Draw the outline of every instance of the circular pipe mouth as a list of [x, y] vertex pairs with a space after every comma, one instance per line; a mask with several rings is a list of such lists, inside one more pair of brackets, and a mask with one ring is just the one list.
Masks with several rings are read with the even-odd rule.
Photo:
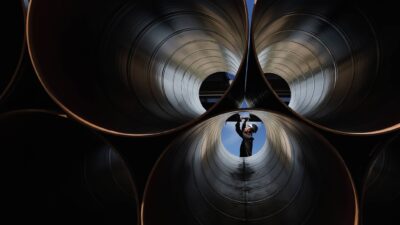
[[4, 44], [1, 53], [3, 55], [0, 70], [0, 102], [4, 100], [10, 93], [18, 77], [21, 68], [23, 63], [23, 59], [25, 55], [25, 13], [27, 6], [25, 1], [19, 0], [9, 0], [4, 2], [3, 9], [3, 13], [7, 16], [7, 20], [2, 20], [2, 27], [5, 32], [2, 35], [2, 40]]
[[[259, 151], [265, 147], [266, 141], [266, 131], [263, 123], [257, 116], [243, 112], [243, 113], [234, 115], [228, 118], [224, 123], [220, 134], [222, 143], [227, 151], [234, 156], [245, 157], [251, 156], [259, 153]], [[245, 130], [251, 128], [251, 130], [247, 130], [246, 135], [248, 136], [244, 136]]]
[[110, 133], [131, 136], [153, 135], [168, 132], [188, 124], [206, 112], [199, 99], [199, 90], [203, 81], [210, 75], [223, 72], [236, 75], [242, 63], [247, 46], [247, 16], [243, 0], [225, 0], [214, 2], [205, 0], [195, 1], [167, 1], [163, 0], [145, 1], [78, 1], [58, 2], [46, 0], [31, 2], [28, 18], [28, 45], [33, 63], [39, 78], [52, 98], [71, 116], [92, 127]]
[[17, 206], [16, 211], [25, 216], [14, 219], [34, 221], [44, 224], [70, 224], [78, 220], [88, 224], [139, 224], [137, 195], [130, 170], [120, 154], [100, 136], [60, 115], [42, 111], [27, 110], [7, 113], [0, 116], [0, 143], [5, 154], [18, 162], [12, 165], [13, 180], [9, 182], [13, 190], [19, 193], [15, 196], [15, 201], [22, 205]]
[[351, 3], [341, 0], [325, 2], [310, 0], [295, 2], [287, 0], [281, 1], [270, 1], [265, 0], [257, 2], [253, 16], [252, 36], [253, 44], [261, 68], [264, 74], [274, 74], [283, 78], [289, 85], [291, 93], [289, 108], [306, 120], [324, 129], [343, 133], [366, 134], [381, 133], [400, 128], [399, 120], [400, 108], [396, 106], [400, 99], [400, 95], [396, 85], [399, 81], [394, 65], [399, 58], [395, 56], [398, 49], [398, 39], [387, 38], [400, 33], [400, 27], [391, 25], [381, 19], [379, 11], [383, 13], [385, 9], [375, 8], [364, 3]]
[[398, 150], [400, 147], [400, 135], [398, 135], [385, 143], [380, 145], [376, 150], [377, 153], [373, 159], [368, 169], [363, 189], [363, 224], [368, 225], [382, 224], [389, 225], [398, 223], [398, 203], [400, 199], [400, 155]]
[[252, 110], [248, 112], [261, 119], [267, 131], [266, 143], [256, 155], [241, 158], [228, 153], [222, 143], [220, 136], [223, 125], [227, 119], [238, 112], [229, 112], [209, 119], [199, 124], [185, 133], [172, 143], [155, 165], [146, 186], [142, 211], [142, 225], [169, 224], [314, 224], [326, 224], [330, 225], [345, 224], [351, 225], [358, 224], [358, 211], [354, 185], [345, 164], [330, 144], [308, 127], [299, 122], [275, 113]]

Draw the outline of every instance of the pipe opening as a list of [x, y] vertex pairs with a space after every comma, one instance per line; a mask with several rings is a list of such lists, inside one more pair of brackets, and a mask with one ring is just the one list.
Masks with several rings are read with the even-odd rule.
[[203, 107], [207, 110], [220, 100], [233, 81], [235, 77], [235, 75], [229, 73], [223, 72], [219, 72], [210, 75], [206, 77], [204, 81], [201, 82], [201, 85], [199, 89], [199, 95], [200, 101]]
[[13, 198], [13, 211], [23, 216], [13, 218], [16, 224], [36, 223], [45, 224], [73, 224], [77, 221], [88, 224], [116, 224], [120, 225], [127, 224], [138, 224], [138, 207], [137, 195], [130, 170], [122, 157], [114, 148], [98, 135], [87, 129], [61, 116], [50, 113], [38, 111], [19, 111], [4, 114], [0, 116], [0, 137], [2, 149], [9, 160], [16, 160], [12, 166], [12, 180], [6, 183], [17, 193]]
[[398, 150], [400, 149], [400, 135], [397, 135], [396, 137], [381, 145], [376, 149], [377, 153], [372, 161], [368, 170], [364, 186], [363, 213], [363, 223], [366, 225], [376, 225], [380, 224], [387, 225], [392, 225], [397, 224], [399, 220], [398, 211], [398, 203], [400, 200], [400, 154]]
[[[235, 156], [240, 157], [248, 157], [254, 155], [256, 156], [260, 151], [266, 144], [266, 132], [265, 127], [263, 123], [257, 116], [250, 114], [246, 112], [241, 112], [230, 117], [226, 120], [221, 131], [221, 141], [226, 151]], [[247, 132], [243, 134], [244, 129], [250, 129], [251, 132]], [[244, 124], [245, 120], [246, 122], [245, 126]]]
[[400, 26], [389, 25], [379, 17], [386, 9], [375, 9], [373, 5], [367, 5], [363, 2], [338, 0], [334, 1], [324, 1], [310, 0], [295, 2], [289, 0], [279, 1], [271, 1], [266, 0], [256, 2], [252, 26], [254, 46], [261, 67], [264, 74], [275, 74], [280, 76], [289, 84], [292, 96], [288, 106], [294, 111], [306, 119], [324, 128], [342, 132], [364, 133], [373, 132], [381, 132], [398, 128], [400, 109], [395, 102], [399, 99], [400, 95], [393, 83], [398, 83], [399, 79], [395, 76], [397, 69], [392, 66], [397, 60], [398, 43], [398, 39], [394, 38], [400, 36]]
[[241, 158], [228, 153], [221, 141], [220, 134], [226, 120], [239, 112], [231, 112], [211, 118], [191, 129], [178, 138], [164, 153], [154, 167], [146, 186], [142, 211], [142, 225], [175, 224], [260, 224], [301, 224], [316, 225], [323, 224], [330, 225], [345, 224], [350, 225], [357, 224], [357, 204], [353, 184], [345, 165], [333, 148], [310, 128], [289, 118], [273, 113], [253, 110], [248, 112], [259, 118], [265, 124], [267, 142], [256, 155]]
[[[147, 135], [166, 132], [186, 124], [202, 115], [206, 111], [199, 98], [199, 89], [202, 83], [209, 75], [224, 71], [235, 76], [239, 69], [246, 50], [247, 33], [246, 16], [244, 2], [240, 0], [226, 0], [215, 2], [204, 0], [194, 2], [181, 0], [173, 1], [158, 0], [150, 1], [92, 1], [84, 2], [75, 0], [62, 3], [46, 0], [33, 2], [30, 8], [28, 30], [30, 53], [39, 77], [49, 93], [74, 117], [94, 127], [108, 132], [126, 135]], [[218, 89], [220, 95], [226, 92]]]
[[291, 90], [289, 85], [287, 81], [289, 79], [276, 74], [268, 73], [264, 75], [267, 81], [268, 81], [272, 88], [278, 96], [281, 101], [287, 105], [291, 104], [290, 103], [291, 97]]

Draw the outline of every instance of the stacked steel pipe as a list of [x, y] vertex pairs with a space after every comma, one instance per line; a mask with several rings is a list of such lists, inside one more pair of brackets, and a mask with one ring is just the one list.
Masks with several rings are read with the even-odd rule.
[[[400, 25], [395, 22], [395, 9], [389, 5], [372, 5], [363, 1], [281, 0], [258, 0], [252, 13], [248, 11], [244, 0], [172, 0], [117, 0], [111, 1], [7, 0], [4, 8], [11, 16], [4, 23], [6, 40], [0, 78], [0, 144], [5, 162], [11, 162], [11, 177], [6, 183], [14, 197], [8, 206], [17, 216], [12, 218], [18, 223], [69, 224], [77, 222], [91, 224], [194, 225], [255, 224], [359, 225], [397, 224], [400, 195], [400, 160], [399, 156], [400, 100], [399, 77], [396, 73], [400, 40]], [[258, 153], [248, 157], [233, 156], [223, 144], [221, 133], [226, 121], [243, 111], [259, 119], [267, 130], [264, 144]], [[207, 78], [216, 73], [233, 75], [234, 79], [214, 106], [206, 110], [200, 102], [199, 91]], [[287, 106], [278, 96], [278, 92], [268, 80], [269, 76], [280, 77], [290, 88], [291, 98]]]

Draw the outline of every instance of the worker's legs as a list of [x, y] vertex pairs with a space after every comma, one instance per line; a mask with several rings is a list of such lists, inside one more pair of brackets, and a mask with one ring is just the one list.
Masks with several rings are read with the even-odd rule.
[[240, 151], [240, 157], [247, 157], [252, 155], [252, 152], [251, 148], [250, 150], [247, 149], [243, 146], [241, 146]]

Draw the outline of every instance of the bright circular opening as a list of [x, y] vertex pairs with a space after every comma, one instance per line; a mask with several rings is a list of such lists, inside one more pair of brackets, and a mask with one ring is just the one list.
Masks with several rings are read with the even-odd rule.
[[281, 76], [271, 73], [266, 73], [265, 76], [272, 88], [278, 96], [282, 102], [284, 102], [288, 106], [291, 98], [291, 91], [289, 85], [286, 80], [281, 77]]
[[209, 75], [202, 83], [199, 91], [199, 95], [200, 101], [203, 107], [207, 110], [213, 106], [213, 105], [219, 101], [229, 87], [233, 80], [234, 80], [235, 76], [229, 73], [223, 72], [220, 72]]
[[259, 118], [254, 115], [247, 112], [242, 112], [229, 117], [226, 121], [221, 133], [221, 139], [224, 146], [227, 151], [233, 155], [240, 157], [248, 157], [257, 154], [262, 148], [266, 143], [266, 131], [265, 127], [263, 123]]

